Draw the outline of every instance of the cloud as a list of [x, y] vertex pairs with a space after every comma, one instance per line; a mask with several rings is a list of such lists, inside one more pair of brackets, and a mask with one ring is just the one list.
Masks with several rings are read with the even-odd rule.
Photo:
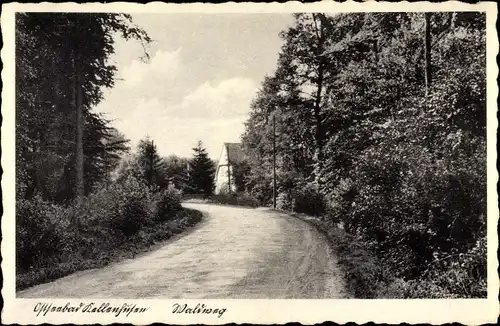
[[253, 79], [241, 76], [228, 76], [229, 70], [222, 74], [205, 75], [201, 66], [192, 66], [198, 62], [184, 58], [182, 46], [172, 51], [158, 49], [148, 62], [132, 59], [122, 63], [115, 87], [106, 91], [104, 99], [96, 111], [110, 113], [106, 117], [113, 120], [113, 125], [122, 132], [131, 140], [131, 145], [134, 149], [138, 142], [147, 135], [155, 140], [161, 155], [177, 154], [183, 156], [191, 156], [193, 147], [198, 140], [202, 140], [210, 154], [215, 159], [218, 155], [223, 142], [237, 142], [244, 129], [243, 122], [247, 119], [251, 102], [256, 93], [258, 85]]
[[202, 140], [213, 159], [218, 155], [223, 142], [237, 142], [244, 129], [243, 123], [247, 118], [251, 101], [257, 91], [257, 86], [252, 80], [241, 77], [233, 77], [216, 82], [210, 81], [204, 82], [174, 103], [167, 101], [157, 94], [153, 96], [147, 96], [143, 94], [134, 101], [122, 101], [124, 109], [114, 124], [119, 130], [123, 131], [132, 142], [131, 146], [135, 147], [139, 140], [148, 135], [155, 141], [161, 154], [166, 156], [173, 153], [183, 156], [190, 156], [192, 148], [198, 140]]
[[124, 120], [130, 119], [131, 113], [136, 112], [138, 108], [148, 103], [148, 108], [145, 108], [145, 113], [154, 106], [150, 101], [157, 100], [156, 106], [161, 107], [171, 106], [179, 102], [183, 96], [182, 91], [185, 91], [185, 84], [183, 84], [183, 72], [185, 68], [182, 58], [182, 47], [174, 51], [157, 50], [148, 62], [144, 62], [137, 60], [128, 60], [128, 64], [123, 64], [119, 69], [117, 75], [117, 79], [113, 88], [103, 90], [104, 94], [104, 101], [98, 105], [97, 111], [105, 113], [111, 113], [113, 119]]
[[167, 80], [174, 81], [182, 72], [182, 60], [181, 54], [182, 48], [178, 48], [177, 50], [171, 52], [167, 51], [158, 50], [149, 62], [143, 62], [138, 60], [134, 60], [127, 66], [122, 69], [121, 77], [124, 81], [123, 85], [127, 87], [137, 87], [146, 84], [151, 84], [156, 81], [160, 80], [164, 81]]
[[117, 37], [114, 56], [109, 59], [118, 67], [116, 83], [112, 89], [104, 90], [104, 99], [95, 110], [106, 114], [106, 118], [113, 120], [112, 124], [129, 138], [132, 146], [148, 134], [157, 144], [161, 155], [176, 154], [189, 157], [197, 140], [201, 138], [213, 158], [218, 157], [223, 142], [239, 141], [239, 137], [244, 129], [243, 121], [248, 117], [250, 103], [256, 92], [255, 88], [266, 75], [275, 69], [277, 55], [282, 45], [278, 33], [294, 20], [290, 14], [250, 15], [243, 14], [213, 15], [202, 15], [198, 13], [178, 15], [159, 15], [155, 13], [133, 15], [134, 22], [146, 30], [154, 41], [148, 48], [151, 58], [146, 64], [138, 59], [143, 53], [143, 47], [137, 42], [128, 42]]
[[239, 77], [235, 77], [220, 81], [219, 83], [214, 84], [210, 82], [206, 82], [202, 84], [189, 94], [184, 97], [180, 105], [174, 109], [178, 110], [180, 115], [187, 115], [192, 117], [205, 118], [213, 118], [218, 119], [239, 117], [248, 113], [251, 101], [255, 94], [257, 86], [251, 79]]

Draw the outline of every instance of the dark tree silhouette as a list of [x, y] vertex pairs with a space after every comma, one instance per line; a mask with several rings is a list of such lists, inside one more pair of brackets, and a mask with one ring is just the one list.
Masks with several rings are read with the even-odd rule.
[[206, 197], [210, 196], [213, 192], [214, 188], [214, 174], [215, 170], [213, 162], [208, 156], [208, 154], [201, 141], [198, 141], [197, 147], [193, 148], [194, 154], [192, 158], [189, 163], [189, 192], [196, 194], [202, 194]]

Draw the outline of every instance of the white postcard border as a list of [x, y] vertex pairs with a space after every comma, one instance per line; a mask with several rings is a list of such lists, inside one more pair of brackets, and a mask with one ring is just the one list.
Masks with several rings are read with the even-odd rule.
[[[450, 322], [459, 322], [463, 324], [478, 324], [495, 322], [499, 314], [498, 293], [499, 289], [497, 252], [498, 248], [497, 225], [499, 213], [496, 187], [498, 179], [496, 164], [497, 103], [498, 89], [496, 81], [498, 69], [495, 59], [498, 52], [498, 40], [495, 25], [498, 7], [492, 2], [473, 4], [451, 1], [436, 4], [427, 2], [415, 3], [402, 2], [398, 3], [368, 2], [363, 3], [347, 2], [321, 2], [306, 4], [297, 2], [260, 4], [256, 3], [197, 4], [168, 4], [155, 2], [144, 5], [118, 2], [105, 4], [98, 3], [78, 4], [73, 3], [9, 4], [2, 6], [1, 26], [4, 46], [1, 52], [3, 66], [2, 114], [3, 118], [1, 143], [2, 147], [2, 197], [4, 213], [2, 220], [2, 268], [4, 279], [2, 294], [4, 301], [2, 316], [3, 323], [33, 324], [48, 323], [56, 324], [69, 323], [81, 324], [94, 323], [106, 324], [117, 323], [147, 324], [157, 322], [172, 324], [225, 324], [230, 322], [263, 324], [295, 322], [310, 324], [332, 321], [338, 323], [355, 322], [360, 324], [372, 321], [379, 323], [425, 323], [438, 324]], [[14, 13], [18, 11], [134, 12], [179, 13], [268, 13], [301, 12], [418, 11], [479, 11], [487, 12], [487, 173], [488, 295], [488, 299], [384, 300], [229, 300], [181, 300], [163, 299], [159, 300], [119, 299], [16, 299], [15, 294], [15, 212], [15, 146], [14, 47]], [[34, 311], [37, 304], [46, 303], [64, 307], [67, 303], [74, 306], [87, 305], [92, 302], [97, 306], [108, 303], [112, 306], [120, 306], [126, 303], [149, 308], [145, 313], [115, 316], [107, 313], [92, 313], [74, 312], [38, 314]], [[191, 305], [202, 303], [209, 306], [222, 307], [228, 309], [220, 318], [216, 315], [200, 315], [172, 314], [172, 306], [176, 302]]]

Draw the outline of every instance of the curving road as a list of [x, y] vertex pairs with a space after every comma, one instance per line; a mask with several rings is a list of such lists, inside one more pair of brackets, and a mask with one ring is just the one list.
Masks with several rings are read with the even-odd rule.
[[305, 222], [278, 212], [266, 209], [254, 209], [202, 204], [187, 203], [183, 206], [203, 211], [205, 218], [198, 226], [179, 237], [170, 240], [151, 251], [130, 259], [101, 268], [79, 272], [52, 282], [40, 285], [18, 292], [16, 297], [31, 298], [41, 297], [116, 298], [247, 298], [261, 299], [282, 298], [339, 298], [345, 295], [335, 260], [323, 235]]

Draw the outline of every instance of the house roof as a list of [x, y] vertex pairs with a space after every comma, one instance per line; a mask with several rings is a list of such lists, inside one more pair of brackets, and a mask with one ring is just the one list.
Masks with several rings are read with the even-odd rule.
[[230, 162], [237, 163], [241, 162], [245, 158], [245, 154], [241, 143], [224, 143], [225, 148], [226, 147], [228, 155], [228, 158]]

